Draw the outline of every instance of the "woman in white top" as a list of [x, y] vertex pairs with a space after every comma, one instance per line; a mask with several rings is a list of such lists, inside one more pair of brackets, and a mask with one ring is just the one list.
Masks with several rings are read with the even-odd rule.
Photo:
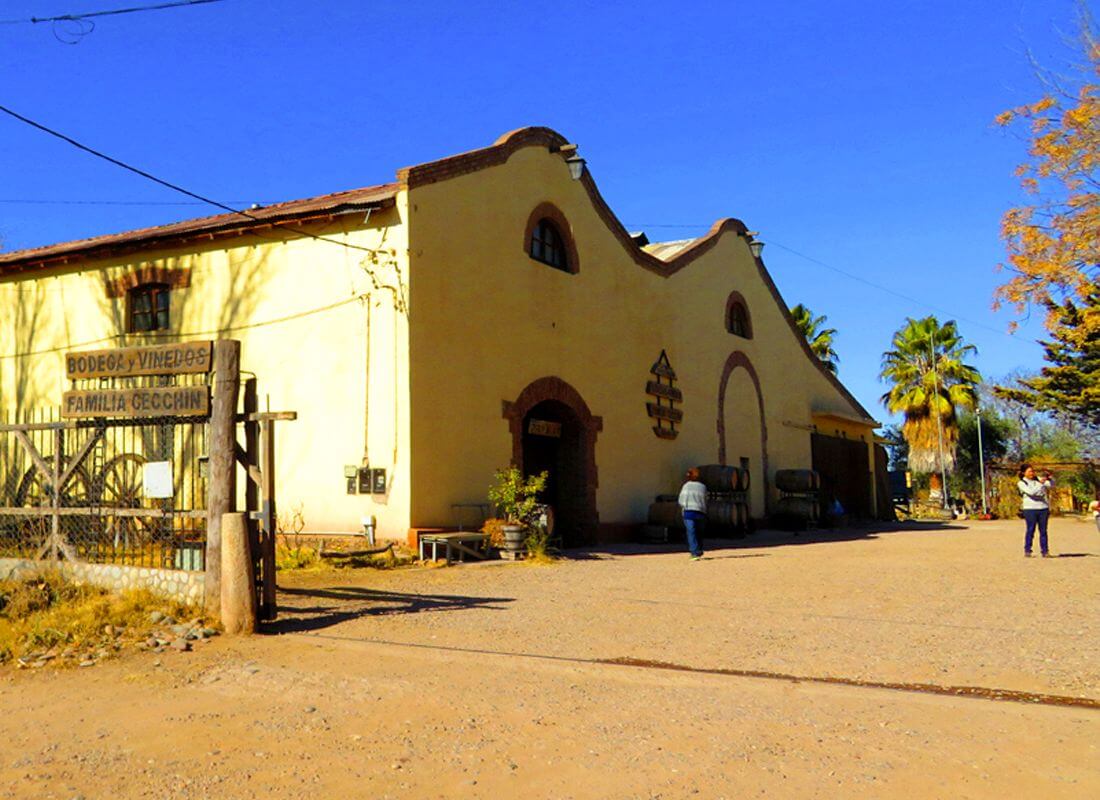
[[1040, 549], [1043, 557], [1050, 557], [1047, 532], [1049, 513], [1048, 493], [1052, 486], [1049, 473], [1045, 473], [1043, 479], [1038, 478], [1032, 465], [1025, 464], [1021, 466], [1018, 488], [1022, 496], [1022, 510], [1025, 521], [1025, 557], [1031, 557], [1034, 534], [1037, 525], [1039, 529]]
[[687, 543], [692, 560], [700, 560], [703, 554], [702, 537], [705, 530], [707, 518], [706, 509], [706, 487], [700, 480], [700, 473], [698, 469], [692, 468], [686, 472], [685, 481], [679, 495], [678, 501], [682, 511], [685, 526]]

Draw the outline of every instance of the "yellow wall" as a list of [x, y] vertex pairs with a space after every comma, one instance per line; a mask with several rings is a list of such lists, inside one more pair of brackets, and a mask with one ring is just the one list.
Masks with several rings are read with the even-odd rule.
[[[242, 370], [257, 374], [260, 409], [298, 411], [298, 421], [277, 424], [277, 482], [280, 517], [288, 526], [295, 510], [300, 508], [306, 530], [358, 530], [363, 515], [376, 515], [382, 535], [403, 536], [408, 524], [408, 468], [407, 317], [395, 311], [389, 294], [372, 289], [363, 264], [375, 269], [381, 282], [393, 284], [408, 273], [404, 196], [399, 194], [396, 207], [374, 213], [363, 230], [363, 213], [341, 218], [327, 228], [310, 228], [311, 232], [357, 246], [382, 249], [380, 264], [369, 264], [367, 253], [278, 231], [235, 237], [171, 252], [147, 253], [127, 259], [82, 264], [79, 268], [48, 272], [35, 280], [0, 282], [0, 410], [5, 412], [58, 405], [66, 383], [62, 358], [64, 351], [204, 339], [235, 338], [242, 342]], [[191, 286], [171, 291], [172, 336], [124, 336], [124, 300], [108, 300], [104, 281], [146, 266], [191, 270]], [[386, 495], [347, 496], [342, 466], [361, 464], [367, 452], [372, 466], [387, 468], [391, 489]], [[367, 370], [368, 318], [370, 347], [369, 376]]]
[[[0, 354], [57, 351], [0, 360], [0, 410], [57, 405], [65, 387], [62, 352], [173, 340], [121, 335], [122, 301], [108, 301], [103, 280], [149, 265], [192, 269], [191, 287], [172, 292], [173, 339], [236, 338], [242, 340], [242, 367], [258, 375], [261, 408], [298, 411], [299, 420], [278, 425], [277, 481], [282, 519], [301, 507], [306, 530], [356, 530], [363, 515], [376, 515], [381, 536], [403, 538], [408, 527], [455, 523], [454, 504], [483, 502], [494, 470], [511, 462], [513, 441], [501, 407], [539, 377], [557, 376], [575, 388], [604, 425], [596, 440], [597, 507], [602, 523], [640, 522], [655, 494], [675, 491], [687, 466], [718, 461], [718, 398], [723, 368], [733, 351], [744, 351], [760, 378], [764, 400], [769, 470], [810, 467], [812, 412], [859, 413], [807, 356], [762, 278], [743, 238], [727, 231], [708, 252], [669, 278], [639, 267], [598, 214], [582, 182], [571, 179], [561, 156], [529, 145], [502, 164], [398, 193], [395, 206], [370, 216], [350, 215], [314, 232], [385, 252], [377, 269], [383, 283], [403, 283], [410, 312], [400, 314], [384, 291], [313, 314], [301, 314], [372, 292], [361, 252], [307, 239], [244, 236], [46, 273], [33, 280], [0, 282]], [[752, 514], [762, 516], [765, 503], [756, 390], [743, 368], [731, 374], [724, 413], [728, 464], [747, 456], [753, 475]], [[532, 208], [548, 200], [566, 213], [580, 256], [580, 273], [566, 274], [528, 258], [523, 231]], [[657, 439], [646, 411], [648, 371], [664, 349], [677, 373], [684, 417], [677, 440]], [[388, 469], [389, 492], [382, 496], [347, 496], [343, 466], [363, 464]], [[747, 300], [755, 336], [750, 341], [725, 332], [726, 299], [735, 289]]]
[[[807, 357], [760, 276], [744, 239], [727, 232], [712, 250], [667, 279], [638, 266], [596, 212], [581, 182], [571, 179], [562, 158], [543, 147], [525, 147], [503, 164], [410, 191], [412, 294], [411, 375], [413, 471], [412, 519], [415, 525], [437, 524], [451, 519], [451, 504], [483, 498], [494, 470], [510, 463], [513, 442], [501, 408], [538, 377], [557, 376], [572, 385], [604, 423], [595, 445], [599, 477], [597, 503], [601, 522], [642, 522], [654, 494], [676, 490], [686, 466], [717, 461], [717, 400], [722, 369], [732, 351], [744, 350], [760, 376], [765, 401], [770, 468], [809, 468], [811, 409], [857, 413]], [[529, 212], [545, 200], [554, 203], [568, 217], [580, 256], [580, 273], [569, 275], [532, 260], [526, 254], [523, 232]], [[681, 435], [673, 441], [657, 439], [647, 413], [645, 388], [650, 366], [666, 349], [684, 395]], [[755, 335], [749, 341], [726, 333], [724, 319], [727, 295], [736, 288], [747, 299]], [[746, 454], [758, 471], [760, 452], [735, 429], [729, 435], [729, 463]], [[735, 393], [751, 385], [739, 371], [731, 382], [732, 407], [751, 410], [756, 404]], [[762, 515], [763, 495], [757, 490], [752, 514]]]

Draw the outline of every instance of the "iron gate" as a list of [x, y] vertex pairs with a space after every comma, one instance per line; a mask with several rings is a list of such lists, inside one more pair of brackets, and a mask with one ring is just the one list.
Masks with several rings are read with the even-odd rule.
[[[205, 469], [207, 418], [168, 417], [127, 420], [60, 420], [57, 408], [34, 411], [0, 424], [0, 556], [36, 559], [60, 557], [97, 563], [198, 571], [205, 569], [206, 508], [207, 491]], [[167, 497], [149, 497], [145, 491], [145, 474], [152, 464], [172, 482]]]

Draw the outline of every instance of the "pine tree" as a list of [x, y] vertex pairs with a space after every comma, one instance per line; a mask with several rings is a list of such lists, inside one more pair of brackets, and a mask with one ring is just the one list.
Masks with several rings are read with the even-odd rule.
[[1018, 401], [1039, 410], [1070, 416], [1090, 426], [1100, 426], [1100, 327], [1085, 324], [1084, 319], [1100, 314], [1100, 290], [1093, 288], [1079, 305], [1070, 298], [1061, 303], [1048, 302], [1048, 325], [1052, 338], [1042, 342], [1047, 363], [1037, 377], [1018, 380], [1016, 386], [996, 387], [995, 392], [999, 396]]

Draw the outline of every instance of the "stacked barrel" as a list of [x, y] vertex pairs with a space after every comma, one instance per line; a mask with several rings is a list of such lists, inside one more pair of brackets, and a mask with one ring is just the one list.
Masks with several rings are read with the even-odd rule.
[[749, 519], [748, 492], [750, 484], [749, 470], [731, 465], [708, 464], [699, 466], [700, 480], [707, 488], [707, 535], [743, 536], [748, 532]]
[[682, 538], [684, 526], [680, 508], [678, 502], [678, 494], [663, 494], [656, 496], [648, 511], [648, 523], [643, 530], [643, 537], [645, 541], [665, 543], [674, 538]]
[[775, 516], [798, 522], [805, 526], [818, 523], [821, 517], [820, 496], [821, 483], [819, 474], [813, 470], [801, 469], [785, 469], [776, 471], [775, 484], [781, 495], [775, 507]]
[[[742, 536], [748, 531], [749, 513], [747, 498], [750, 477], [748, 471], [737, 466], [712, 464], [699, 466], [700, 480], [707, 487], [707, 536]], [[649, 508], [647, 525], [644, 532], [644, 540], [664, 542], [684, 529], [683, 520], [676, 493], [657, 495]]]

